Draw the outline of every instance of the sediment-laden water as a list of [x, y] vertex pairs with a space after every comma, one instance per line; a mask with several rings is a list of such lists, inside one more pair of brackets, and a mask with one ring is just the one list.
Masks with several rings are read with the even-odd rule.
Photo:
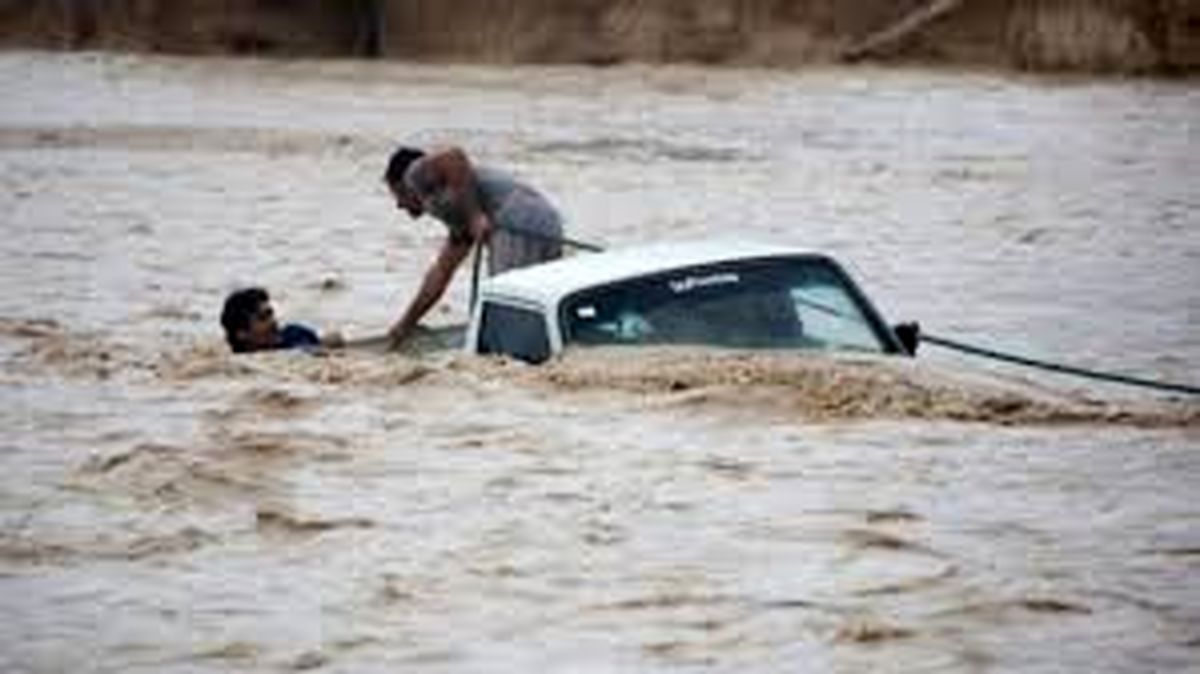
[[[1034, 79], [927, 71], [488, 68], [11, 54], [0, 55], [0, 360], [0, 669], [7, 671], [763, 671], [1190, 671], [1200, 655], [1200, 505], [1200, 408], [1192, 401], [986, 366], [932, 350], [915, 361], [676, 350], [577, 353], [540, 368], [446, 352], [228, 355], [216, 319], [224, 293], [244, 283], [267, 285], [284, 317], [361, 336], [381, 332], [398, 313], [438, 244], [438, 226], [398, 216], [378, 178], [394, 141], [459, 143], [481, 161], [508, 166], [546, 190], [569, 216], [571, 236], [608, 245], [720, 236], [777, 241], [828, 251], [846, 264], [889, 319], [920, 319], [928, 331], [1083, 365], [1198, 384], [1200, 361], [1200, 90], [1187, 83]], [[431, 323], [461, 323], [467, 296], [464, 274]]]

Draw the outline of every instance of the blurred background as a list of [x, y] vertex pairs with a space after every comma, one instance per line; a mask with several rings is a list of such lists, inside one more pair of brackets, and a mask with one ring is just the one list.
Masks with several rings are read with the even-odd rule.
[[272, 0], [0, 0], [0, 45], [15, 47], [140, 50], [187, 54], [244, 54], [278, 56], [355, 56], [417, 60], [504, 63], [578, 63], [604, 65], [634, 61], [783, 66], [863, 59], [1090, 72], [1163, 73], [1194, 72], [1200, 64], [1200, 0], [705, 0]]

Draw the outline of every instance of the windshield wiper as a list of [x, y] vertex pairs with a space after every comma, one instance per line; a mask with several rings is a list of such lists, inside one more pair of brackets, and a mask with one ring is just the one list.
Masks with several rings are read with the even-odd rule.
[[841, 319], [856, 322], [863, 322], [857, 317], [848, 315], [836, 308], [815, 300], [810, 299], [802, 295], [799, 295], [793, 292], [792, 297], [795, 302], [802, 305]]

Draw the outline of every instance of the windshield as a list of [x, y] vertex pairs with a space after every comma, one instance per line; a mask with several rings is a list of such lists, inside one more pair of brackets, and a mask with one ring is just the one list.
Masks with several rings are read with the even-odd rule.
[[868, 320], [867, 313], [847, 278], [828, 260], [814, 256], [739, 261], [683, 270], [621, 282], [577, 293], [563, 303], [564, 341], [569, 344], [602, 345], [686, 344], [744, 348], [794, 348], [845, 349], [877, 352], [889, 350]]

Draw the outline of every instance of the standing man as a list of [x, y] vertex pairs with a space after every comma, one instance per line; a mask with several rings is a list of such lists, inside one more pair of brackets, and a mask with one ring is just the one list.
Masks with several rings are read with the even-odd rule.
[[421, 319], [442, 296], [457, 269], [475, 246], [486, 252], [489, 275], [560, 258], [562, 251], [562, 219], [558, 212], [543, 195], [506, 172], [473, 164], [461, 149], [455, 148], [428, 152], [410, 147], [400, 147], [392, 155], [384, 178], [399, 208], [415, 219], [426, 213], [441, 221], [447, 229], [447, 235], [436, 258], [426, 272], [418, 292], [389, 332], [392, 344], [397, 345], [410, 335]]

